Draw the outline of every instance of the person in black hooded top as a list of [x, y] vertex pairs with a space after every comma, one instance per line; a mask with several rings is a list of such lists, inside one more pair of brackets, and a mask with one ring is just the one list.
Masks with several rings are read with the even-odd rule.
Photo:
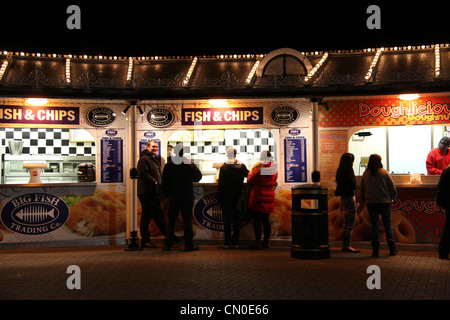
[[248, 176], [249, 171], [245, 165], [236, 160], [236, 149], [230, 147], [227, 151], [227, 162], [221, 166], [219, 175], [218, 192], [218, 199], [222, 209], [224, 224], [224, 235], [225, 239], [222, 247], [225, 248], [238, 247], [240, 227], [240, 213], [235, 209], [241, 193], [244, 179]]
[[161, 158], [157, 156], [159, 148], [157, 140], [150, 140], [147, 144], [145, 149], [141, 152], [137, 167], [138, 173], [137, 194], [142, 207], [142, 211], [140, 223], [141, 245], [144, 248], [156, 248], [155, 244], [151, 242], [150, 236], [149, 225], [152, 219], [163, 234], [165, 233], [166, 225], [164, 215], [160, 203], [161, 191], [160, 193], [161, 177]]
[[194, 251], [200, 248], [194, 245], [193, 242], [192, 210], [194, 202], [193, 182], [199, 182], [202, 178], [202, 174], [195, 164], [183, 156], [183, 145], [178, 143], [174, 150], [174, 154], [171, 161], [168, 162], [164, 168], [162, 178], [162, 194], [168, 198], [168, 218], [167, 227], [165, 235], [165, 242], [163, 250], [170, 251], [174, 240], [174, 230], [176, 220], [181, 211], [184, 227], [184, 231], [185, 251]]

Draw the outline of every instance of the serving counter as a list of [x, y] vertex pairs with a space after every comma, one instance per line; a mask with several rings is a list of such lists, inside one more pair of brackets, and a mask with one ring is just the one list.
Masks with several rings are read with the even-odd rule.
[[82, 183], [53, 183], [31, 184], [16, 184], [0, 185], [0, 207], [1, 213], [0, 236], [0, 243], [3, 249], [8, 243], [17, 243], [28, 244], [51, 246], [90, 244], [109, 244], [112, 238], [124, 239], [126, 227], [126, 211], [124, 194], [99, 188], [97, 182], [84, 182]]

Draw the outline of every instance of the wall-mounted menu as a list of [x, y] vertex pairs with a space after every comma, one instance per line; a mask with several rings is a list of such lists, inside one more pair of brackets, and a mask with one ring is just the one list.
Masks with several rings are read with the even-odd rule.
[[101, 183], [110, 183], [123, 182], [123, 142], [122, 138], [118, 137], [102, 137], [101, 144]]
[[284, 140], [285, 169], [285, 182], [307, 182], [307, 169], [306, 146], [306, 138], [302, 136], [298, 137], [286, 137]]

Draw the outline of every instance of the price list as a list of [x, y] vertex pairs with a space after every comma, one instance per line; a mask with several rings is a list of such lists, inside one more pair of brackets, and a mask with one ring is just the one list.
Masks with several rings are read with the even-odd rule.
[[285, 182], [307, 182], [307, 171], [306, 148], [306, 137], [286, 137], [284, 140], [285, 168]]
[[123, 142], [122, 138], [118, 137], [103, 137], [101, 141], [101, 183], [110, 183], [123, 182]]

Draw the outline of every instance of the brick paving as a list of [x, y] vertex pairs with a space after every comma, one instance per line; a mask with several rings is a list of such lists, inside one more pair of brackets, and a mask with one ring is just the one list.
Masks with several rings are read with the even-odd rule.
[[[222, 249], [217, 245], [201, 245], [198, 252], [184, 252], [181, 247], [165, 253], [161, 248], [138, 251], [125, 251], [123, 246], [78, 247], [4, 250], [0, 251], [0, 299], [91, 300], [237, 300], [431, 300], [450, 300], [450, 261], [437, 259], [437, 252], [423, 251], [399, 251], [398, 256], [390, 257], [387, 250], [381, 250], [380, 258], [372, 258], [370, 249], [362, 249], [360, 254], [343, 253], [337, 248], [331, 248], [331, 259], [307, 260], [290, 258], [290, 246], [280, 246], [265, 250], [255, 251], [244, 248], [236, 249]], [[380, 269], [381, 289], [368, 289], [366, 282], [370, 275], [366, 269], [371, 265], [377, 265]], [[68, 289], [66, 283], [71, 274], [65, 273], [70, 265], [79, 265], [81, 289]]]
[[[439, 260], [435, 251], [408, 251], [400, 250], [398, 256], [390, 257], [387, 250], [381, 250], [379, 258], [371, 258], [371, 250], [363, 245], [360, 254], [342, 253], [338, 247], [331, 248], [331, 259], [307, 260], [290, 258], [290, 246], [276, 246], [269, 249], [255, 251], [244, 248], [234, 249], [223, 249], [216, 245], [200, 245], [200, 251], [184, 252], [182, 247], [175, 247], [169, 252], [162, 251], [160, 243], [157, 249], [146, 249], [142, 251], [125, 251], [126, 246], [107, 246], [0, 250], [0, 300], [10, 300], [2, 304], [22, 316], [36, 317], [36, 312], [54, 312], [64, 310], [66, 315], [73, 313], [100, 317], [121, 315], [126, 316], [149, 315], [162, 314], [169, 319], [202, 318], [217, 319], [243, 318], [256, 319], [280, 319], [301, 318], [312, 311], [316, 314], [333, 316], [343, 310], [361, 307], [372, 315], [386, 316], [386, 310], [398, 312], [403, 316], [416, 316], [417, 309], [432, 311], [444, 309], [450, 297], [450, 260]], [[249, 313], [249, 305], [267, 306], [268, 314], [230, 315], [231, 305], [236, 305]], [[372, 274], [367, 273], [367, 267], [377, 265], [380, 269], [381, 289], [368, 289], [366, 282]], [[66, 281], [73, 275], [66, 271], [71, 264], [80, 267], [80, 289], [68, 289]], [[184, 308], [196, 308], [197, 312], [206, 312], [205, 306], [215, 310], [213, 314], [182, 315]], [[63, 304], [61, 309], [55, 309], [54, 303]], [[408, 305], [398, 303], [408, 301]]]

